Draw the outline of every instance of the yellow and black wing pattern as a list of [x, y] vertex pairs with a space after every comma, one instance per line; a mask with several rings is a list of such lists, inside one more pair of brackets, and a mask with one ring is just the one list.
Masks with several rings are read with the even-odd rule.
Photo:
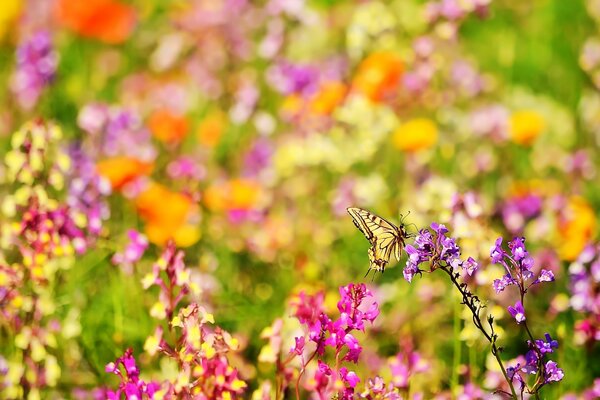
[[369, 241], [371, 245], [368, 251], [370, 264], [368, 273], [372, 268], [377, 272], [383, 272], [393, 253], [398, 262], [405, 244], [404, 240], [407, 235], [402, 225], [397, 226], [369, 211], [359, 208], [351, 207], [346, 209], [352, 218], [354, 223]]

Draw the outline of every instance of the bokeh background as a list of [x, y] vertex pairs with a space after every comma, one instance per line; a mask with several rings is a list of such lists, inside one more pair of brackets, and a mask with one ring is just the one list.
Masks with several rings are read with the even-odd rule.
[[[524, 236], [538, 266], [553, 270], [557, 280], [530, 294], [528, 317], [540, 337], [547, 331], [561, 343], [555, 359], [566, 373], [563, 382], [545, 390], [545, 399], [588, 391], [589, 398], [594, 379], [600, 376], [600, 279], [594, 263], [600, 205], [597, 168], [600, 139], [600, 1], [409, 0], [375, 1], [325, 0], [132, 0], [3, 0], [0, 4], [0, 146], [2, 153], [2, 247], [0, 283], [0, 370], [6, 399], [27, 395], [52, 398], [92, 396], [93, 389], [118, 385], [104, 367], [131, 346], [145, 375], [158, 379], [174, 376], [176, 367], [143, 349], [158, 322], [155, 310], [159, 289], [141, 284], [170, 238], [185, 252], [185, 262], [199, 290], [187, 296], [213, 313], [217, 324], [237, 338], [241, 347], [230, 359], [247, 385], [244, 398], [274, 379], [275, 367], [264, 331], [281, 317], [284, 356], [299, 328], [289, 305], [298, 294], [324, 292], [326, 308], [334, 311], [340, 285], [366, 281], [382, 313], [360, 338], [364, 351], [356, 368], [363, 382], [376, 375], [393, 380], [387, 359], [417, 351], [422, 362], [410, 377], [410, 396], [466, 396], [468, 384], [489, 392], [498, 376], [485, 343], [473, 329], [446, 277], [433, 273], [406, 283], [402, 273], [404, 259], [373, 280], [366, 278], [368, 243], [345, 212], [348, 206], [364, 207], [398, 224], [403, 214], [411, 232], [441, 221], [459, 241], [464, 255], [476, 258], [482, 266], [470, 283], [499, 321], [503, 358], [510, 360], [527, 349], [523, 333], [505, 310], [515, 300], [508, 292], [497, 296], [490, 285], [503, 271], [489, 262], [489, 250], [497, 237]], [[21, 230], [10, 228], [23, 223], [36, 186], [77, 215], [82, 233], [66, 238], [65, 249], [38, 262], [39, 272], [28, 272]], [[51, 163], [70, 158], [70, 165], [49, 172], [13, 154], [24, 149], [15, 132], [27, 122], [60, 126], [62, 136], [50, 134], [41, 145]], [[27, 364], [38, 331], [47, 332], [40, 341], [43, 355]], [[17, 177], [24, 165], [35, 170], [31, 178]]]

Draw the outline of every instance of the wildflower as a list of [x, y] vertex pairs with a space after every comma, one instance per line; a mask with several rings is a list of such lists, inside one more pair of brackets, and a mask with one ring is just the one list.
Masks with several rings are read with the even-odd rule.
[[369, 99], [373, 101], [380, 101], [396, 90], [401, 80], [404, 68], [403, 63], [398, 55], [392, 52], [374, 52], [364, 59], [358, 67], [354, 78], [352, 82], [352, 89], [357, 92], [362, 94]]
[[221, 138], [227, 127], [227, 121], [226, 116], [221, 110], [216, 110], [209, 113], [200, 123], [196, 132], [196, 136], [199, 143], [209, 148], [213, 148], [219, 143]]
[[578, 256], [593, 237], [597, 223], [595, 213], [589, 203], [584, 198], [577, 196], [568, 198], [566, 206], [562, 209], [557, 228], [560, 241], [558, 252], [562, 259], [570, 261], [574, 260]]
[[135, 25], [135, 12], [133, 8], [128, 5], [115, 0], [91, 0], [84, 2], [75, 2], [68, 0], [59, 0], [56, 5], [56, 14], [61, 25], [85, 37], [93, 38], [109, 44], [118, 44], [123, 42], [128, 39], [132, 32]]
[[160, 245], [164, 245], [169, 239], [173, 239], [179, 246], [186, 247], [195, 243], [200, 237], [200, 232], [198, 227], [191, 222], [197, 210], [190, 197], [182, 193], [172, 191], [162, 185], [156, 183], [152, 183], [134, 200], [137, 211], [146, 222], [145, 233], [150, 242]]
[[558, 368], [557, 363], [551, 360], [546, 363], [545, 368], [546, 374], [545, 378], [545, 382], [557, 382], [562, 380], [564, 376], [564, 373], [562, 369]]
[[23, 0], [5, 0], [0, 5], [0, 40], [3, 39], [7, 32], [9, 30], [20, 14], [22, 9]]
[[462, 263], [461, 267], [466, 270], [467, 274], [470, 276], [472, 276], [478, 268], [479, 266], [477, 262], [471, 257], [470, 257], [463, 263]]
[[514, 317], [517, 322], [518, 323], [522, 323], [526, 319], [525, 315], [525, 311], [521, 302], [517, 301], [514, 307], [509, 305], [508, 309], [509, 313]]
[[554, 349], [558, 348], [558, 341], [552, 339], [549, 333], [545, 333], [545, 341], [543, 340], [535, 340], [535, 344], [542, 354], [548, 353], [552, 353]]
[[347, 86], [340, 82], [325, 82], [320, 85], [318, 92], [310, 99], [308, 108], [313, 113], [317, 115], [329, 115], [342, 103], [345, 98], [348, 91]]
[[17, 62], [16, 69], [11, 81], [11, 88], [21, 108], [28, 110], [32, 109], [36, 104], [44, 88], [50, 84], [54, 79], [58, 63], [58, 54], [53, 48], [50, 33], [41, 31], [34, 34], [31, 38], [20, 45], [17, 50], [16, 54]]
[[435, 123], [429, 119], [423, 118], [415, 118], [403, 124], [394, 131], [392, 140], [395, 147], [400, 150], [410, 152], [415, 152], [431, 148], [437, 143], [438, 137], [438, 129]]
[[108, 391], [108, 399], [120, 399], [123, 393], [127, 399], [133, 398], [142, 399], [144, 395], [151, 399], [160, 388], [160, 384], [152, 381], [146, 382], [139, 377], [140, 371], [134, 358], [132, 349], [127, 349], [123, 355], [105, 366], [105, 371], [116, 375], [120, 377], [121, 381], [119, 385], [119, 389], [115, 391]]
[[188, 132], [188, 123], [186, 118], [167, 109], [160, 109], [154, 111], [150, 116], [148, 120], [148, 126], [153, 136], [159, 140], [166, 143], [178, 143], [185, 138]]
[[512, 140], [516, 143], [523, 145], [531, 145], [535, 140], [545, 129], [545, 121], [541, 115], [534, 111], [524, 110], [513, 113], [510, 118], [510, 135]]
[[135, 158], [120, 156], [122, 157], [117, 157], [105, 159], [97, 163], [96, 168], [98, 173], [109, 181], [113, 189], [118, 190], [122, 189], [126, 185], [141, 177], [150, 175], [154, 167], [152, 163], [144, 162]]
[[119, 265], [127, 272], [131, 273], [133, 268], [133, 264], [140, 260], [148, 246], [148, 240], [144, 235], [135, 230], [131, 229], [127, 231], [127, 234], [129, 241], [124, 251], [115, 253], [111, 260], [114, 265]]

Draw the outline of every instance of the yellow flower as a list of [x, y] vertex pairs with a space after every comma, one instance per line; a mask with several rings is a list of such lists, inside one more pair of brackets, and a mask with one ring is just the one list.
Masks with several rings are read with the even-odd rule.
[[2, 0], [0, 3], [0, 39], [2, 39], [10, 28], [12, 24], [20, 14], [22, 6], [22, 0]]
[[415, 118], [403, 124], [394, 132], [392, 140], [395, 147], [402, 151], [413, 152], [430, 148], [436, 144], [438, 139], [438, 129], [436, 125], [432, 120], [424, 118]]
[[523, 145], [531, 145], [535, 139], [545, 130], [545, 120], [540, 114], [534, 111], [526, 110], [522, 110], [512, 114], [510, 118], [510, 131], [511, 139], [516, 143]]
[[559, 252], [560, 257], [564, 260], [572, 261], [576, 259], [583, 249], [591, 240], [596, 230], [596, 217], [593, 209], [585, 199], [579, 196], [573, 196], [568, 201], [565, 212], [566, 218], [558, 223], [558, 230], [560, 239]]

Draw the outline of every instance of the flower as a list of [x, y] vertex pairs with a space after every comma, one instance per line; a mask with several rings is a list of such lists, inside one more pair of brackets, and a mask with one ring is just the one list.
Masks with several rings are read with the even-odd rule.
[[196, 131], [196, 135], [198, 142], [204, 146], [211, 148], [215, 147], [220, 141], [222, 135], [227, 127], [227, 119], [225, 114], [219, 110], [210, 111], [200, 123]]
[[525, 315], [525, 311], [523, 306], [521, 302], [517, 301], [514, 307], [509, 305], [508, 310], [512, 317], [514, 317], [518, 324], [522, 323], [526, 319]]
[[98, 173], [109, 181], [113, 189], [118, 190], [122, 189], [127, 184], [132, 182], [141, 177], [150, 175], [154, 167], [152, 163], [140, 161], [141, 160], [131, 157], [119, 156], [102, 160], [96, 164], [96, 169]]
[[148, 240], [144, 235], [135, 230], [130, 229], [127, 233], [129, 241], [124, 251], [115, 253], [111, 260], [113, 264], [122, 266], [126, 272], [132, 272], [133, 264], [140, 260], [148, 246]]
[[564, 376], [564, 373], [562, 369], [558, 368], [558, 366], [556, 362], [550, 360], [546, 363], [545, 368], [546, 374], [545, 378], [545, 382], [557, 382], [562, 380]]
[[560, 215], [557, 228], [559, 239], [560, 240], [558, 250], [560, 257], [564, 260], [572, 261], [581, 253], [585, 246], [592, 238], [595, 232], [597, 223], [596, 215], [593, 209], [587, 200], [579, 196], [571, 196], [568, 200]]
[[347, 86], [341, 82], [329, 81], [321, 84], [316, 94], [310, 99], [308, 108], [313, 113], [317, 115], [330, 115], [344, 100], [348, 91]]
[[188, 132], [188, 123], [185, 116], [179, 115], [167, 109], [160, 109], [153, 112], [148, 119], [148, 126], [153, 136], [159, 140], [166, 143], [177, 143], [184, 139]]
[[10, 28], [13, 22], [17, 19], [20, 14], [22, 9], [23, 1], [21, 0], [7, 0], [0, 2], [0, 39], [3, 39], [6, 33]]
[[437, 143], [438, 137], [438, 129], [436, 125], [432, 120], [425, 118], [416, 118], [403, 123], [394, 133], [392, 139], [394, 145], [397, 149], [408, 152], [414, 152], [428, 149], [432, 147]]
[[396, 90], [401, 80], [404, 68], [402, 60], [396, 53], [386, 51], [372, 53], [359, 64], [355, 77], [352, 82], [352, 89], [373, 101], [381, 101], [389, 94]]
[[133, 31], [135, 24], [135, 12], [133, 7], [115, 0], [90, 0], [82, 1], [60, 0], [56, 4], [55, 13], [60, 24], [82, 36], [96, 39], [109, 44], [118, 44], [127, 40]]
[[146, 222], [145, 233], [150, 242], [160, 245], [164, 245], [170, 239], [174, 239], [178, 246], [185, 247], [190, 246], [198, 241], [200, 237], [200, 231], [198, 225], [191, 223], [197, 212], [197, 205], [193, 203], [189, 196], [178, 192], [172, 191], [166, 187], [152, 181], [140, 195], [135, 198], [134, 203], [137, 211]]
[[527, 146], [532, 144], [535, 140], [545, 129], [545, 120], [539, 113], [529, 110], [516, 111], [511, 115], [509, 125], [510, 123], [510, 137], [515, 143]]
[[15, 72], [11, 80], [11, 90], [16, 96], [17, 101], [21, 108], [28, 110], [32, 109], [36, 104], [44, 88], [50, 84], [54, 79], [58, 63], [58, 55], [52, 45], [50, 34], [42, 31], [35, 34], [19, 46], [16, 53], [17, 63]]
[[535, 340], [535, 344], [542, 354], [548, 353], [552, 353], [554, 349], [558, 348], [558, 341], [552, 339], [549, 333], [545, 333], [545, 341], [543, 340]]

